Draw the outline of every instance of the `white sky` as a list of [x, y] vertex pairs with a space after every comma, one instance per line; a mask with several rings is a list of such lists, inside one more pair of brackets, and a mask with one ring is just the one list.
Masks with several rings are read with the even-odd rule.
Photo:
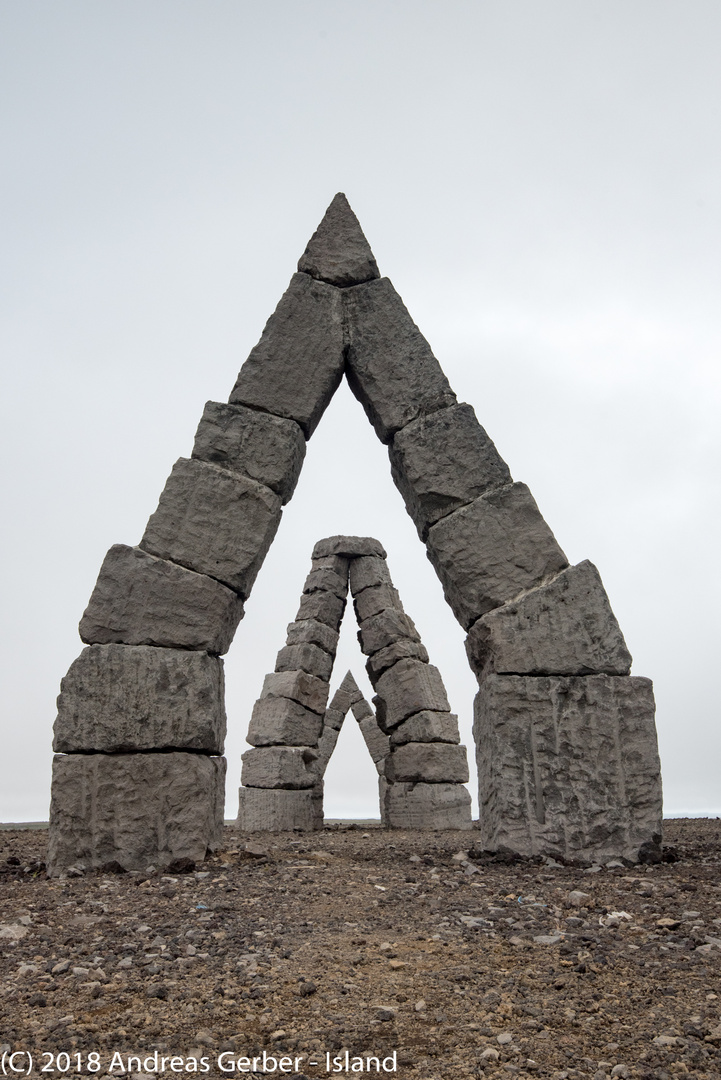
[[[2, 683], [3, 774], [0, 821], [47, 818], [52, 731], [59, 680], [80, 649], [77, 625], [109, 545], [138, 542], [174, 460], [188, 455], [205, 400], [225, 399], [334, 192], [346, 191], [377, 257], [430, 342], [460, 400], [470, 401], [518, 480], [527, 482], [572, 563], [588, 557], [598, 565], [634, 658], [634, 672], [654, 678], [667, 813], [721, 811], [721, 729], [718, 693], [720, 378], [721, 7], [715, 2], [524, 0], [252, 0], [6, 0], [0, 3], [0, 153], [3, 157], [0, 328], [2, 355]], [[447, 685], [468, 748], [475, 681], [466, 664], [462, 637], [391, 480], [386, 455], [355, 400], [343, 385], [309, 446], [304, 473], [252, 594], [228, 660], [228, 817], [234, 814], [249, 712], [293, 617], [315, 539], [336, 532], [373, 534], [385, 543], [395, 583]], [[325, 781], [327, 816], [378, 816], [374, 773], [349, 719]], [[350, 666], [367, 693], [363, 663], [348, 624], [331, 688]]]

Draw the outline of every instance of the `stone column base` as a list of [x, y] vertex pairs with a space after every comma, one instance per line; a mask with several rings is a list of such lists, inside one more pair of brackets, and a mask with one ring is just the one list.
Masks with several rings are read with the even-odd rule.
[[318, 827], [316, 803], [313, 789], [309, 788], [296, 790], [242, 787], [239, 790], [239, 811], [237, 821], [238, 828], [243, 831], [264, 831], [279, 832], [297, 829], [311, 831]]
[[444, 783], [402, 782], [390, 783], [381, 778], [380, 788], [381, 800], [381, 819], [384, 826], [391, 828], [440, 830], [452, 829], [472, 829], [471, 796], [463, 784]]

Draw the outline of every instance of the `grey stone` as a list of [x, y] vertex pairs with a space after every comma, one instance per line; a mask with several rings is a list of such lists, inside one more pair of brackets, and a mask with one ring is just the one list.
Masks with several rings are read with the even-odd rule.
[[312, 569], [330, 569], [342, 579], [348, 582], [349, 572], [349, 559], [336, 555], [329, 555], [312, 559]]
[[347, 712], [330, 706], [325, 713], [323, 718], [324, 730], [329, 726], [339, 731], [343, 724]]
[[470, 664], [475, 673], [481, 675], [485, 670], [505, 673], [539, 675], [548, 674], [584, 675], [598, 673], [625, 675], [630, 671], [632, 659], [610, 605], [598, 571], [592, 563], [584, 561], [563, 571], [549, 583], [524, 593], [517, 599], [482, 616], [470, 629], [466, 644]]
[[80, 638], [87, 644], [119, 643], [204, 650], [213, 653], [225, 653], [229, 647], [236, 628], [244, 613], [242, 601], [233, 591], [214, 579], [126, 545], [114, 545], [109, 550], [102, 564], [97, 582], [79, 626]]
[[253, 748], [242, 755], [242, 764], [241, 782], [244, 787], [301, 789], [311, 787], [315, 779], [311, 766], [317, 755], [317, 751], [311, 747], [272, 746]]
[[383, 278], [346, 290], [343, 295], [346, 307], [348, 344], [346, 373], [350, 387], [362, 405], [382, 442], [388, 443], [396, 432], [415, 419], [456, 403], [456, 398], [428, 344], [413, 321], [389, 279]]
[[357, 219], [343, 193], [338, 193], [331, 202], [318, 228], [311, 238], [298, 264], [298, 270], [318, 279], [340, 287], [356, 285], [379, 277], [379, 271], [374, 257]]
[[382, 675], [378, 681], [377, 688], [378, 695], [383, 704], [382, 709], [376, 711], [381, 728], [388, 733], [413, 714], [425, 710], [451, 712], [440, 673], [435, 666], [410, 659], [404, 659], [399, 661]]
[[355, 597], [366, 588], [384, 585], [392, 586], [390, 573], [384, 557], [357, 557], [350, 562], [349, 577], [351, 593]]
[[405, 638], [416, 641], [420, 640], [416, 628], [409, 616], [402, 612], [391, 609], [387, 609], [361, 623], [358, 638], [364, 655], [370, 655], [392, 644], [400, 639]]
[[319, 592], [315, 593], [302, 595], [298, 612], [296, 616], [296, 623], [305, 620], [313, 620], [329, 626], [337, 635], [342, 619], [346, 601], [328, 592]]
[[393, 609], [403, 612], [403, 607], [399, 595], [396, 589], [388, 585], [383, 585], [366, 589], [359, 593], [354, 599], [354, 607], [358, 621], [362, 622], [387, 609]]
[[338, 632], [327, 625], [314, 619], [306, 619], [301, 621], [296, 621], [288, 625], [286, 641], [288, 645], [294, 645], [306, 643], [313, 644], [325, 650], [334, 658], [338, 640]]
[[382, 821], [389, 828], [438, 830], [457, 829], [467, 830], [472, 828], [471, 807], [471, 796], [462, 784], [392, 783], [386, 783], [381, 788], [383, 800]]
[[47, 860], [49, 873], [54, 876], [78, 862], [94, 869], [114, 860], [127, 870], [166, 866], [176, 859], [187, 858], [199, 863], [220, 844], [223, 824], [225, 759], [194, 753], [179, 752], [134, 754], [76, 754], [54, 757]]
[[283, 745], [298, 746], [314, 746], [318, 740], [323, 724], [322, 717], [288, 697], [261, 697], [254, 705], [246, 739], [253, 746]]
[[384, 771], [384, 762], [389, 754], [390, 748], [388, 736], [383, 733], [378, 726], [375, 716], [372, 712], [371, 715], [361, 718], [358, 723], [366, 745], [373, 761], [379, 773]]
[[290, 500], [295, 489], [305, 457], [305, 439], [301, 428], [293, 421], [243, 406], [210, 401], [206, 403], [195, 437], [192, 458], [214, 464], [231, 472], [242, 474], [268, 487], [279, 495], [284, 505]]
[[247, 832], [267, 831], [272, 832], [281, 832], [297, 830], [310, 831], [317, 827], [315, 821], [312, 794], [312, 790], [294, 790], [251, 788], [240, 787], [239, 792], [239, 807], [237, 826], [239, 830]]
[[339, 736], [340, 728], [328, 725], [324, 725], [322, 733], [318, 743], [318, 758], [309, 766], [318, 780], [322, 780], [329, 761], [337, 742]]
[[546, 582], [567, 566], [566, 558], [540, 513], [526, 485], [517, 483], [481, 497], [442, 519], [429, 530], [427, 545], [428, 555], [441, 581], [446, 598], [458, 620], [466, 629], [484, 613], [515, 598], [522, 592]]
[[472, 501], [487, 491], [511, 483], [510, 471], [487, 434], [478, 422], [471, 405], [459, 404], [413, 421], [396, 434], [389, 448], [392, 475], [422, 539], [426, 538], [429, 527], [445, 515]]
[[344, 371], [342, 295], [339, 290], [323, 282], [314, 280], [304, 273], [296, 273], [266, 326], [259, 342], [252, 350], [242, 368], [229, 399], [231, 403], [247, 405], [275, 415], [292, 419], [300, 425], [306, 438], [310, 438], [341, 380]]
[[196, 750], [216, 754], [222, 753], [226, 726], [222, 661], [206, 653], [117, 644], [88, 646], [73, 663], [61, 683], [53, 747], [56, 752], [99, 751], [110, 753], [170, 749]]
[[329, 687], [327, 682], [302, 670], [276, 672], [266, 675], [260, 697], [277, 697], [290, 698], [314, 712], [322, 715], [326, 709]]
[[150, 518], [140, 545], [146, 551], [217, 579], [247, 598], [280, 522], [281, 506], [279, 497], [265, 486], [207, 463], [194, 460], [180, 459], [173, 468], [160, 499], [158, 508]]
[[405, 658], [411, 658], [419, 660], [424, 663], [428, 663], [429, 655], [424, 645], [419, 641], [414, 641], [407, 638], [403, 638], [371, 655], [366, 663], [366, 670], [371, 683], [375, 688], [380, 677], [387, 669], [391, 667], [399, 660]]
[[332, 556], [338, 556], [351, 559], [362, 557], [373, 557], [386, 558], [386, 551], [377, 539], [370, 537], [336, 535], [319, 540], [313, 548], [312, 557], [313, 561]]
[[352, 703], [351, 708], [354, 718], [359, 722], [365, 718], [372, 717], [375, 723], [375, 714], [371, 707], [364, 697], [359, 700]]
[[306, 579], [303, 590], [304, 593], [313, 593], [319, 591], [328, 591], [343, 599], [348, 595], [348, 576], [342, 577], [329, 568], [318, 568], [312, 570]]
[[333, 664], [333, 656], [319, 647], [310, 643], [304, 643], [284, 647], [278, 653], [275, 670], [279, 672], [302, 670], [327, 682], [331, 675]]
[[469, 775], [465, 746], [446, 743], [410, 742], [402, 745], [393, 747], [385, 762], [385, 775], [388, 782], [467, 783]]
[[493, 850], [504, 847], [526, 856], [540, 855], [604, 862], [616, 857], [636, 861], [644, 845], [657, 846], [660, 840], [662, 803], [660, 769], [654, 720], [654, 698], [650, 679], [609, 675], [532, 677], [490, 674], [474, 702], [474, 729], [479, 777], [481, 846]]
[[445, 743], [456, 744], [460, 743], [460, 736], [458, 726], [458, 719], [456, 715], [448, 712], [436, 712], [428, 710], [424, 710], [416, 713], [392, 731], [390, 739], [391, 746], [397, 746], [408, 743]]

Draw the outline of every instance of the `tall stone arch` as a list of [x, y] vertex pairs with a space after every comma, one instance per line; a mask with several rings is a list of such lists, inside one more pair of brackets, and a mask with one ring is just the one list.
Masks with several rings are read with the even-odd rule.
[[177, 461], [138, 547], [111, 547], [80, 627], [86, 647], [63, 680], [55, 729], [48, 865], [56, 873], [75, 862], [96, 866], [113, 859], [135, 867], [184, 855], [199, 858], [216, 844], [222, 817], [224, 714], [221, 654], [226, 650], [299, 475], [306, 446], [344, 374], [389, 453], [392, 473], [456, 618], [468, 632], [467, 652], [480, 684], [474, 710], [484, 843], [571, 857], [655, 857], [660, 840], [661, 792], [651, 683], [629, 675], [631, 661], [596, 569], [588, 562], [571, 567], [525, 485], [514, 481], [470, 405], [458, 402], [439, 364], [389, 280], [380, 276], [375, 259], [345, 196], [336, 195], [259, 341], [240, 371], [228, 403], [207, 403], [190, 458]]

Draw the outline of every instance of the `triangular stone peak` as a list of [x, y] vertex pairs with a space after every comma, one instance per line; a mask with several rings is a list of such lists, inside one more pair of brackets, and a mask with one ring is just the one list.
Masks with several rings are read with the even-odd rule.
[[[587, 561], [571, 567], [525, 484], [515, 481], [470, 405], [458, 402], [438, 362], [388, 278], [379, 277], [374, 256], [344, 195], [335, 196], [259, 341], [240, 370], [228, 403], [207, 403], [190, 458], [177, 461], [138, 547], [115, 545], [108, 553], [80, 628], [86, 648], [63, 680], [56, 729], [48, 862], [52, 874], [78, 862], [95, 867], [113, 859], [130, 868], [158, 865], [184, 855], [198, 859], [217, 844], [222, 822], [225, 719], [220, 655], [227, 649], [302, 468], [306, 445], [344, 375], [390, 455], [391, 472], [457, 619], [468, 633], [467, 652], [480, 687], [474, 706], [482, 842], [488, 847], [577, 859], [658, 858], [661, 824], [661, 787], [651, 682], [630, 676], [630, 659], [597, 570]], [[152, 794], [138, 817], [138, 792], [145, 783]]]
[[[323, 820], [323, 777], [348, 710], [352, 711], [378, 772], [381, 823], [390, 827], [471, 828], [470, 796], [463, 785], [468, 779], [466, 749], [460, 745], [457, 717], [451, 713], [440, 673], [429, 661], [428, 654], [393, 585], [381, 542], [369, 537], [332, 536], [316, 543], [295, 621], [288, 626], [286, 644], [278, 654], [274, 673], [267, 675], [252, 714], [247, 739], [253, 748], [243, 755], [242, 786], [239, 793], [238, 827], [247, 831], [321, 828]], [[375, 691], [375, 713], [348, 671], [328, 706], [329, 684], [349, 588], [359, 626], [359, 644], [367, 659], [366, 669]]]

